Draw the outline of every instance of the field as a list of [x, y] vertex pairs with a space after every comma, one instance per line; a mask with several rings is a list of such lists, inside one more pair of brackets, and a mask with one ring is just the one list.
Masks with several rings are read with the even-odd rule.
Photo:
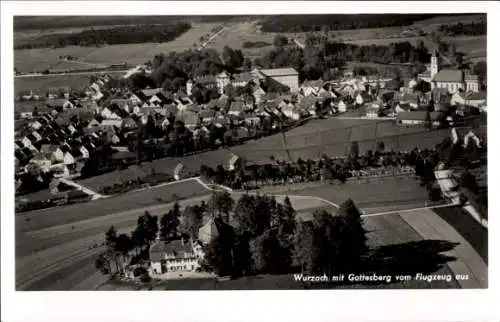
[[[160, 53], [167, 53], [171, 51], [180, 51], [192, 48], [194, 44], [199, 44], [199, 38], [208, 35], [214, 27], [219, 25], [215, 23], [193, 23], [191, 29], [176, 39], [167, 43], [153, 43], [112, 45], [100, 47], [85, 47], [73, 46], [62, 48], [54, 48], [16, 50], [14, 56], [14, 66], [21, 72], [41, 71], [45, 69], [60, 68], [56, 66], [60, 63], [59, 56], [70, 55], [77, 56], [79, 60], [89, 63], [96, 64], [112, 64], [119, 63], [140, 64], [152, 59], [155, 54]], [[84, 66], [82, 64], [82, 68], [89, 68]]]
[[[341, 156], [345, 155], [352, 141], [358, 140], [361, 153], [371, 150], [375, 152], [377, 141], [383, 141], [387, 150], [410, 150], [416, 147], [423, 148], [432, 148], [445, 137], [450, 135], [448, 130], [427, 131], [422, 128], [407, 128], [396, 125], [394, 121], [344, 120], [332, 118], [333, 119], [315, 120], [305, 125], [287, 132], [285, 136], [290, 157], [295, 161], [299, 156], [303, 159], [320, 157], [324, 154], [331, 156]], [[253, 161], [265, 160], [272, 156], [278, 159], [288, 159], [282, 135], [274, 135], [261, 140], [232, 148], [232, 151], [239, 155], [243, 155]]]
[[[367, 213], [373, 213], [373, 210], [380, 211], [390, 207], [392, 211], [399, 209], [404, 209], [420, 207], [424, 207], [428, 197], [427, 190], [419, 185], [419, 181], [410, 177], [390, 177], [381, 179], [372, 179], [367, 182], [348, 182], [342, 185], [333, 185], [327, 184], [304, 188], [299, 188], [295, 189], [292, 184], [288, 190], [290, 194], [319, 197], [339, 205], [348, 199], [352, 199], [358, 207], [362, 208]], [[272, 193], [272, 187], [265, 192]]]
[[[333, 119], [313, 120], [303, 126], [293, 129], [285, 134], [288, 149], [291, 159], [295, 161], [299, 158], [306, 159], [316, 159], [326, 154], [330, 156], [345, 156], [351, 144], [351, 140], [358, 140], [361, 154], [370, 150], [375, 151], [377, 142], [384, 141], [386, 151], [410, 150], [416, 147], [423, 148], [431, 148], [450, 135], [449, 130], [429, 131], [422, 128], [406, 128], [398, 126], [392, 121], [345, 120]], [[197, 172], [202, 164], [214, 168], [220, 164], [227, 168], [229, 159], [235, 154], [245, 159], [249, 162], [258, 162], [269, 161], [271, 157], [280, 160], [289, 160], [287, 151], [281, 134], [277, 134], [227, 149], [221, 149], [178, 158], [166, 158], [155, 160], [150, 163], [144, 163], [140, 168], [133, 166], [125, 170], [115, 171], [86, 179], [77, 181], [83, 185], [94, 190], [135, 178], [148, 173], [153, 169], [158, 173], [167, 173], [172, 175], [175, 168], [179, 162], [183, 163], [187, 172]]]
[[58, 87], [69, 86], [75, 89], [83, 88], [88, 85], [90, 85], [90, 74], [67, 74], [69, 75], [45, 76], [23, 77], [15, 77], [14, 82], [14, 93], [17, 93], [21, 91], [28, 91], [32, 90], [36, 93], [45, 94], [48, 89], [52, 87]]

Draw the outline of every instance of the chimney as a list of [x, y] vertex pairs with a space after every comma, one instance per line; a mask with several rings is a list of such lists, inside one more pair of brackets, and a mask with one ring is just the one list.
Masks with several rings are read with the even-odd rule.
[[184, 237], [181, 237], [181, 245], [184, 246], [185, 242], [184, 241]]

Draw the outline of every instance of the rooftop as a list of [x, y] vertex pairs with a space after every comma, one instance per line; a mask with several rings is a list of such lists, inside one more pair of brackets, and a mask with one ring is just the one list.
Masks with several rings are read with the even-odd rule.
[[461, 70], [451, 69], [442, 69], [436, 74], [432, 80], [432, 81], [439, 82], [462, 82], [463, 80], [463, 75]]

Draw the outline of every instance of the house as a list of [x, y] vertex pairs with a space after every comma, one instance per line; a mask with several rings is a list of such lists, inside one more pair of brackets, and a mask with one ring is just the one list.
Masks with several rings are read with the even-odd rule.
[[180, 113], [176, 116], [176, 120], [179, 120], [183, 122], [186, 128], [190, 130], [192, 130], [201, 123], [200, 119], [198, 114], [196, 113], [186, 111], [181, 113]]
[[420, 100], [419, 99], [418, 95], [417, 95], [413, 93], [405, 93], [399, 98], [399, 102], [402, 104], [406, 104], [410, 106], [411, 108], [416, 109], [419, 107]]
[[33, 113], [30, 111], [22, 111], [24, 112], [20, 112], [20, 118], [23, 119], [29, 119], [33, 118]]
[[89, 125], [88, 123], [87, 128], [91, 128], [100, 126], [102, 124], [99, 121], [94, 118], [89, 122]]
[[372, 105], [373, 106], [369, 106], [366, 110], [366, 117], [371, 119], [374, 118], [378, 118], [379, 113], [380, 109], [378, 106]]
[[259, 124], [261, 120], [260, 117], [252, 113], [244, 113], [243, 116], [245, 124], [250, 125], [257, 125]]
[[270, 79], [276, 82], [289, 88], [291, 92], [299, 90], [299, 73], [293, 68], [288, 68], [266, 69], [261, 69], [257, 68], [251, 71], [254, 78], [259, 80]]
[[214, 240], [220, 236], [229, 235], [233, 233], [233, 227], [227, 224], [220, 218], [211, 218], [198, 230], [198, 240], [204, 245], [208, 245]]
[[323, 85], [323, 80], [321, 79], [317, 79], [319, 80], [313, 80], [311, 81], [307, 80], [303, 82], [300, 86], [300, 90], [305, 97], [312, 95], [319, 95], [319, 91], [321, 90]]
[[35, 130], [39, 130], [42, 126], [42, 125], [38, 120], [34, 120], [36, 121], [30, 123], [29, 126]]
[[337, 105], [337, 109], [339, 113], [343, 113], [347, 111], [347, 106], [343, 100], [342, 99], [338, 101]]
[[105, 119], [101, 122], [101, 126], [112, 126], [117, 128], [120, 129], [122, 128], [123, 120], [121, 119]]
[[204, 124], [209, 123], [214, 119], [215, 115], [215, 111], [211, 110], [202, 110], [201, 112], [200, 110], [199, 116]]
[[395, 111], [396, 115], [402, 112], [406, 112], [410, 110], [411, 108], [409, 104], [406, 104], [398, 103], [395, 108]]
[[294, 106], [290, 104], [288, 104], [281, 107], [281, 111], [286, 117], [291, 119], [294, 120], [299, 120], [301, 115], [300, 110]]
[[76, 161], [74, 156], [73, 155], [70, 151], [68, 151], [64, 153], [63, 159], [63, 163], [66, 165], [71, 165], [75, 164]]
[[182, 163], [178, 163], [176, 167], [174, 169], [174, 179], [178, 181], [179, 180], [183, 177], [186, 172], [185, 169], [184, 165]]
[[64, 155], [63, 151], [57, 146], [55, 145], [45, 144], [47, 145], [42, 145], [40, 152], [46, 155], [47, 155], [51, 156], [49, 157], [53, 164], [54, 163], [58, 163], [63, 161], [64, 159]]
[[240, 169], [244, 169], [245, 167], [245, 163], [243, 159], [238, 156], [233, 154], [229, 160], [228, 163], [228, 168], [230, 171], [234, 171]]
[[42, 171], [50, 171], [50, 166], [51, 168], [52, 163], [49, 157], [44, 153], [38, 153], [34, 155], [34, 156], [29, 162], [30, 164], [34, 164], [38, 166]]
[[121, 128], [125, 130], [128, 130], [137, 128], [138, 126], [137, 122], [132, 118], [131, 117], [127, 117], [122, 120]]
[[487, 93], [485, 92], [474, 92], [470, 91], [468, 92], [458, 92], [454, 94], [451, 98], [450, 104], [453, 106], [458, 105], [462, 105], [479, 107], [485, 105], [486, 103], [487, 97]]
[[70, 172], [67, 166], [68, 165], [62, 164], [54, 164], [56, 165], [52, 165], [50, 169], [52, 172], [55, 178], [66, 178], [70, 176]]
[[369, 94], [365, 92], [358, 92], [355, 99], [355, 103], [360, 106], [363, 105], [363, 104], [371, 101], [371, 98]]
[[241, 101], [234, 101], [233, 103], [232, 101], [230, 108], [228, 112], [229, 115], [233, 115], [238, 116], [245, 111], [245, 104]]
[[110, 108], [106, 107], [101, 112], [101, 116], [105, 119], [121, 119], [121, 118], [116, 112], [111, 110]]
[[195, 251], [195, 244], [192, 240], [186, 241], [183, 239], [179, 240], [173, 240], [167, 243], [159, 240], [150, 247], [149, 254], [151, 264], [150, 269], [150, 273], [152, 276], [164, 274], [170, 272], [191, 272], [195, 271], [200, 267], [200, 263], [203, 257], [199, 251]]
[[267, 93], [260, 87], [262, 86], [255, 86], [253, 90], [253, 95], [255, 99], [255, 104], [257, 105], [261, 103], [262, 99], [262, 97]]
[[[427, 115], [428, 112], [422, 111], [413, 111], [409, 112], [400, 112], [397, 117], [397, 123], [403, 125], [424, 125], [426, 121]], [[429, 115], [431, 124], [438, 127], [439, 123], [440, 112], [430, 112]]]

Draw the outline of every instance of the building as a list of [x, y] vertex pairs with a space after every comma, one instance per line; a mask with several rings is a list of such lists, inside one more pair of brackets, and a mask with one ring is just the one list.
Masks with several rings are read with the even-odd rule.
[[[250, 72], [246, 72], [230, 75], [224, 71], [216, 76], [204, 76], [198, 77], [193, 80], [188, 80], [186, 84], [186, 91], [188, 95], [191, 95], [194, 86], [199, 85], [210, 89], [217, 88], [220, 94], [224, 94], [224, 88], [229, 84], [235, 86], [244, 86], [252, 81], [256, 84], [267, 79], [271, 79], [282, 85], [286, 86], [292, 91], [299, 91], [299, 74], [295, 69], [291, 68], [267, 69], [262, 69], [256, 68]], [[258, 93], [259, 98], [263, 93]]]
[[487, 97], [486, 92], [474, 92], [468, 91], [470, 92], [458, 92], [453, 95], [451, 99], [450, 104], [453, 106], [458, 105], [462, 105], [480, 107], [487, 104], [486, 103]]
[[149, 249], [151, 266], [150, 271], [152, 276], [164, 274], [170, 272], [191, 272], [195, 271], [200, 267], [200, 263], [203, 257], [197, 246], [196, 248], [196, 243], [191, 240], [188, 241], [182, 240], [174, 240], [167, 243], [160, 241], [153, 244]]
[[[399, 124], [408, 126], [423, 125], [425, 124], [427, 116], [427, 112], [423, 111], [412, 111], [410, 112], [399, 112], [397, 118], [397, 123]], [[430, 112], [429, 114], [431, 122], [433, 126], [439, 126], [439, 120], [440, 112]]]
[[471, 74], [469, 70], [461, 70], [454, 68], [440, 68], [440, 58], [436, 49], [431, 58], [431, 63], [427, 71], [418, 75], [419, 80], [423, 80], [431, 83], [431, 88], [445, 88], [450, 93], [455, 93], [459, 91], [469, 91], [478, 92], [480, 87], [477, 75]]

